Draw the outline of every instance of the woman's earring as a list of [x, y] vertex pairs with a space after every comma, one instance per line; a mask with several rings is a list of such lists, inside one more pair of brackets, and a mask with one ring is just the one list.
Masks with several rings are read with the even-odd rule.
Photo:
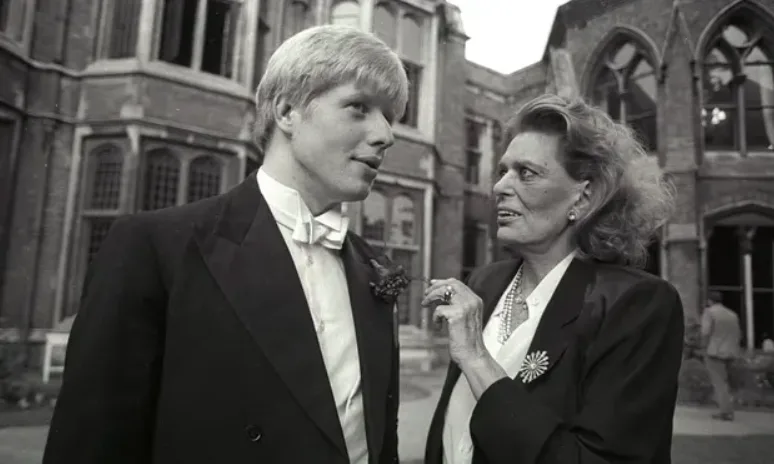
[[568, 214], [568, 219], [570, 222], [574, 222], [577, 218], [576, 214], [574, 211], [570, 211]]

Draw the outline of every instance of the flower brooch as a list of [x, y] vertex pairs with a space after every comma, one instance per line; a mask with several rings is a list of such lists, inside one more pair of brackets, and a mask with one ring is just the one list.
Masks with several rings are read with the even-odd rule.
[[546, 372], [549, 363], [549, 359], [546, 351], [537, 351], [527, 355], [523, 361], [519, 373], [519, 375], [524, 383], [528, 383], [534, 380], [538, 377]]
[[392, 263], [386, 257], [383, 258], [384, 264], [380, 264], [376, 259], [371, 259], [370, 262], [377, 274], [377, 282], [370, 282], [372, 293], [378, 298], [387, 303], [393, 304], [399, 295], [407, 288], [411, 280], [402, 265]]

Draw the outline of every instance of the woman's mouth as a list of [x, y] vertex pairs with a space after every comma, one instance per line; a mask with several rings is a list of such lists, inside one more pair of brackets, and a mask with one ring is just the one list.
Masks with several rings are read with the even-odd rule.
[[498, 224], [506, 223], [511, 221], [522, 216], [521, 214], [512, 210], [504, 209], [497, 209], [497, 220]]

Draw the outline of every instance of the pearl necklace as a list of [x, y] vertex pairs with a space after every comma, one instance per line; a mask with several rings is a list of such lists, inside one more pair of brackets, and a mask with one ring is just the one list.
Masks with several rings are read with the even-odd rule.
[[[523, 267], [519, 267], [513, 282], [505, 298], [502, 313], [501, 312], [498, 340], [501, 345], [506, 343], [514, 329], [528, 318], [528, 306], [520, 291]], [[518, 318], [514, 326], [514, 312], [513, 310], [515, 305], [520, 310], [517, 316]]]

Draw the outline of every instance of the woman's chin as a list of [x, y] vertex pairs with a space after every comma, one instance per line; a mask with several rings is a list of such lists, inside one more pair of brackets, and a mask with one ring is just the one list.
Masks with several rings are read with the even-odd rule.
[[496, 236], [498, 240], [504, 245], [509, 245], [516, 244], [521, 242], [520, 238], [520, 234], [516, 231], [506, 226], [504, 227], [502, 226], [498, 228]]

